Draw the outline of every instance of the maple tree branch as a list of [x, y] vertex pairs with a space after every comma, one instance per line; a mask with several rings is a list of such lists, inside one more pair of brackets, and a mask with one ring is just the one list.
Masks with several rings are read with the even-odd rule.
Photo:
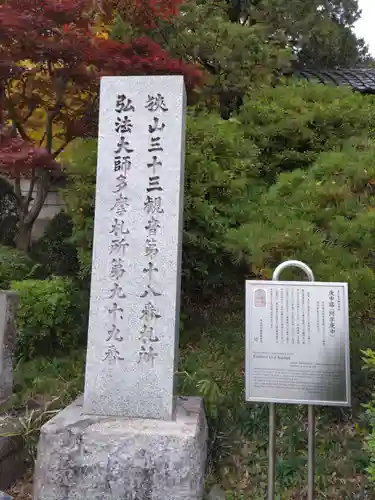
[[50, 178], [48, 173], [42, 170], [38, 178], [36, 195], [33, 201], [33, 204], [30, 210], [26, 216], [23, 223], [27, 226], [32, 226], [32, 225], [38, 217], [47, 197], [48, 193], [48, 189], [50, 182]]
[[35, 169], [32, 169], [32, 173], [29, 187], [28, 194], [26, 200], [27, 207], [29, 205], [32, 199], [32, 197], [35, 185], [36, 179], [35, 173]]
[[[27, 82], [27, 78], [25, 77], [23, 77], [22, 88], [22, 93], [23, 97], [26, 97], [26, 92]], [[22, 80], [22, 77], [21, 78]]]
[[[47, 113], [46, 134], [46, 148], [49, 153], [52, 153], [53, 133], [53, 122], [54, 118], [58, 115], [63, 104], [63, 97], [67, 84], [66, 80], [61, 79], [59, 80], [55, 80], [56, 85], [58, 85], [56, 93], [56, 100], [54, 108]], [[52, 63], [48, 60], [48, 71], [52, 81], [53, 77], [53, 67]]]
[[47, 115], [46, 130], [46, 148], [49, 153], [51, 153], [52, 148], [53, 132], [53, 120], [55, 115], [53, 111], [48, 111]]
[[52, 81], [53, 75], [53, 65], [51, 61], [49, 59], [47, 62], [47, 67], [49, 75]]
[[24, 124], [26, 124], [27, 121], [32, 115], [37, 108], [37, 106], [33, 106], [35, 107], [32, 107], [26, 117], [24, 118], [23, 123]]
[[18, 132], [20, 134], [21, 138], [27, 141], [31, 141], [30, 140], [23, 127], [18, 119], [16, 111], [14, 106], [10, 98], [9, 86], [8, 88], [8, 99], [6, 96], [5, 99], [6, 105], [8, 109], [9, 115], [12, 121], [15, 128]]
[[0, 83], [0, 130], [1, 130], [4, 124], [4, 116], [2, 102], [5, 95], [5, 91], [3, 83]]
[[56, 159], [56, 158], [65, 148], [71, 141], [71, 139], [64, 141], [63, 145], [58, 148], [53, 154], [53, 158]]
[[43, 135], [40, 141], [39, 142], [39, 146], [43, 146], [42, 145], [46, 136], [46, 131], [44, 131]]
[[21, 177], [16, 177], [15, 180], [14, 191], [18, 201], [21, 206], [22, 203], [21, 184], [20, 178]]

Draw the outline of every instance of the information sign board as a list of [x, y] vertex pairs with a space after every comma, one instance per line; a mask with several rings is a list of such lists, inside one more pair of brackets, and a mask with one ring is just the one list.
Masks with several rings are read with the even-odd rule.
[[351, 406], [350, 384], [350, 358], [348, 308], [348, 283], [301, 282], [291, 281], [252, 281], [246, 281], [246, 400], [256, 402], [343, 406]]

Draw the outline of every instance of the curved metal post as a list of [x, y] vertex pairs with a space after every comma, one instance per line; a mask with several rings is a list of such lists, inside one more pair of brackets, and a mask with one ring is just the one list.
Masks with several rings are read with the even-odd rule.
[[[270, 403], [269, 408], [269, 459], [268, 482], [268, 500], [274, 500], [275, 490], [276, 462], [276, 410], [275, 403]], [[315, 414], [313, 405], [308, 405], [308, 500], [313, 500], [314, 496], [315, 455]], [[309, 281], [316, 281], [313, 273], [309, 266], [302, 262], [297, 260], [291, 260], [280, 264], [274, 271], [272, 279], [274, 281], [279, 281], [280, 274], [286, 269], [292, 267], [296, 267], [304, 271], [307, 276]]]
[[268, 467], [268, 500], [274, 500], [275, 492], [276, 466], [276, 407], [275, 403], [269, 403], [269, 441], [268, 458], [269, 462]]
[[288, 268], [292, 267], [296, 267], [304, 271], [307, 276], [309, 281], [315, 281], [315, 278], [311, 268], [304, 263], [300, 261], [296, 260], [291, 260], [280, 264], [275, 270], [273, 274], [272, 280], [277, 281], [279, 280], [279, 275], [280, 277], [281, 272]]

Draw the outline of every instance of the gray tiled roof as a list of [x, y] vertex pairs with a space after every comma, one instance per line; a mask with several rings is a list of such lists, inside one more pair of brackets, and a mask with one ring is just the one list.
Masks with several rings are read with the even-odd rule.
[[340, 85], [347, 85], [353, 88], [353, 89], [362, 93], [375, 94], [375, 68], [355, 68], [351, 69], [321, 70], [313, 70], [309, 69], [296, 71], [295, 75], [309, 80], [315, 79], [325, 84]]

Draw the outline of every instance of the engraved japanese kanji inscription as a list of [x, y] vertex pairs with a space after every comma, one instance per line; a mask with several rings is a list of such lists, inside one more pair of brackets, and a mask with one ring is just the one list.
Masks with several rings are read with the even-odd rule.
[[95, 224], [89, 328], [84, 407], [86, 413], [169, 419], [173, 417], [174, 399], [174, 377], [178, 337], [183, 193], [185, 96], [183, 77], [177, 76], [105, 77], [101, 81]]

